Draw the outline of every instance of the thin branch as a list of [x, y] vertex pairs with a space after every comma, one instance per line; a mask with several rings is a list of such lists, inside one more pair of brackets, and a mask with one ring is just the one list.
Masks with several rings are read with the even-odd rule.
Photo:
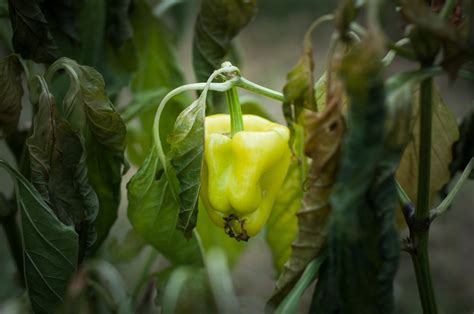
[[458, 180], [454, 186], [442, 202], [435, 208], [431, 210], [430, 215], [430, 220], [432, 221], [436, 218], [442, 215], [448, 211], [452, 202], [457, 194], [460, 190], [472, 171], [474, 164], [474, 158], [471, 159]]

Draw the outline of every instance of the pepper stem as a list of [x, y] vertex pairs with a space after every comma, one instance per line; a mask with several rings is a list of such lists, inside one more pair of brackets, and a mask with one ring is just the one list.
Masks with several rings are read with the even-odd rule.
[[231, 137], [233, 137], [236, 133], [244, 130], [244, 128], [241, 108], [236, 88], [233, 87], [228, 90], [225, 93], [230, 115], [231, 121]]

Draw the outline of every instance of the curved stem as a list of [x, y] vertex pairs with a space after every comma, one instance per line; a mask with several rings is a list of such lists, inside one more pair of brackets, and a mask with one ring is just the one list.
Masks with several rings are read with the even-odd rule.
[[223, 83], [212, 84], [212, 81], [219, 75], [224, 73], [237, 72], [239, 71], [237, 67], [231, 66], [227, 66], [213, 72], [206, 83], [189, 84], [178, 87], [167, 94], [162, 100], [159, 105], [155, 115], [153, 127], [153, 135], [155, 147], [160, 161], [162, 164], [166, 175], [169, 176], [166, 164], [166, 158], [159, 135], [160, 123], [160, 118], [166, 104], [175, 96], [185, 91], [198, 90], [204, 90], [199, 97], [199, 99], [206, 99], [208, 90], [214, 87], [212, 90], [221, 91], [225, 91], [233, 87], [238, 79], [238, 77], [232, 79]]
[[[383, 59], [382, 58], [382, 63], [384, 66], [388, 66], [392, 63], [399, 51], [395, 49], [390, 49]], [[403, 38], [393, 44], [397, 49], [411, 42], [410, 41], [408, 38], [407, 38]]]

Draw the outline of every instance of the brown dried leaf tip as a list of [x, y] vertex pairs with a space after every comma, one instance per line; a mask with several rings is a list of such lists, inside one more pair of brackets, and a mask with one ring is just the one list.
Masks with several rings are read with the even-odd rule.
[[[236, 215], [232, 214], [228, 216], [223, 218], [225, 222], [224, 223], [224, 228], [225, 232], [229, 237], [234, 238], [238, 241], [243, 241], [247, 242], [248, 241], [250, 237], [248, 236], [247, 232], [244, 227], [245, 222], [246, 220], [244, 219], [240, 220]], [[241, 232], [240, 233], [236, 233], [232, 227], [232, 224], [231, 224], [233, 220], [236, 220], [240, 225]]]

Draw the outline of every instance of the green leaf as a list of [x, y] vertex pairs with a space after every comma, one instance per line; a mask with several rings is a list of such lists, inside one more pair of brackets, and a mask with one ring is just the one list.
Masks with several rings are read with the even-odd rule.
[[156, 149], [152, 148], [149, 154], [137, 172], [127, 184], [129, 205], [128, 206], [128, 217], [135, 231], [167, 258], [173, 264], [191, 264], [202, 265], [203, 261], [199, 246], [196, 237], [187, 240], [182, 232], [176, 229], [176, 225], [178, 220], [179, 206], [174, 199], [166, 176], [164, 175], [163, 168], [159, 161], [157, 154]]
[[76, 24], [80, 6], [82, 1], [66, 0], [45, 0], [41, 5], [41, 9], [44, 13], [45, 17], [49, 24], [49, 27], [54, 37], [58, 33], [60, 33], [65, 36], [70, 41], [79, 47], [80, 41]]
[[[168, 91], [184, 83], [184, 79], [177, 62], [175, 54], [176, 43], [172, 31], [167, 29], [162, 21], [152, 16], [150, 6], [144, 1], [137, 1], [134, 6], [134, 10], [131, 19], [134, 31], [133, 42], [137, 49], [138, 59], [138, 67], [132, 78], [131, 87], [133, 95], [150, 95], [160, 89], [164, 94], [151, 96], [147, 99], [135, 98], [129, 106], [133, 106], [140, 101], [147, 107], [137, 115], [137, 119], [128, 124], [129, 133], [127, 150], [132, 162], [136, 164], [141, 164], [153, 142], [151, 129], [152, 129], [154, 114], [160, 101]], [[174, 98], [168, 106], [164, 109], [162, 123], [160, 123], [160, 132], [161, 141], [167, 151], [169, 147], [165, 137], [172, 131], [176, 119], [179, 114], [191, 101], [186, 97], [179, 96]]]
[[[78, 13], [76, 25], [79, 39], [81, 43], [79, 47], [68, 39], [61, 38], [60, 36], [55, 36], [58, 44], [65, 56], [75, 60], [80, 64], [91, 66], [101, 73], [106, 81], [107, 95], [116, 95], [121, 89], [129, 84], [133, 72], [136, 68], [137, 62], [136, 52], [131, 39], [125, 40], [125, 38], [129, 38], [129, 34], [125, 33], [118, 33], [118, 31], [127, 32], [127, 27], [121, 27], [117, 28], [117, 21], [116, 12], [112, 14], [116, 7], [111, 7], [118, 3], [105, 0], [83, 0]], [[111, 29], [117, 31], [114, 35], [117, 42], [111, 42], [108, 33]], [[117, 43], [119, 38], [122, 43], [121, 47], [114, 47], [113, 43]], [[127, 24], [126, 19], [121, 22]], [[121, 11], [125, 8], [121, 6]]]
[[25, 276], [32, 308], [35, 313], [54, 313], [58, 305], [62, 303], [68, 283], [75, 270], [78, 257], [78, 237], [73, 228], [63, 225], [53, 212], [53, 211], [43, 200], [40, 195], [31, 184], [21, 174], [6, 163], [0, 159], [0, 166], [7, 170], [17, 181], [17, 197], [21, 210], [22, 238], [23, 236], [25, 268]]
[[223, 1], [213, 0], [203, 0], [201, 6], [194, 28], [193, 51], [193, 66], [198, 81], [205, 81], [214, 70], [218, 69], [231, 48], [231, 42], [238, 34], [254, 17], [257, 9], [256, 0], [245, 1], [237, 0], [227, 0]]
[[[397, 134], [396, 130], [386, 130], [385, 92], [380, 60], [380, 52], [377, 45], [377, 38], [370, 38], [371, 41], [354, 48], [343, 60], [341, 70], [350, 102], [347, 123], [349, 127], [342, 146], [341, 158], [335, 184], [330, 197], [331, 213], [328, 234], [329, 259], [327, 273], [322, 275], [325, 285], [316, 287], [318, 292], [314, 297], [315, 307], [320, 313], [390, 313], [394, 312], [393, 289], [393, 280], [397, 269], [400, 246], [394, 218], [397, 201], [394, 170], [399, 161], [404, 144], [393, 139]], [[408, 118], [406, 113], [402, 120]]]
[[307, 173], [306, 157], [304, 156], [303, 139], [303, 128], [300, 126], [295, 126], [295, 151], [296, 155], [294, 156], [283, 184], [280, 192], [276, 198], [270, 215], [267, 222], [267, 226], [266, 239], [272, 252], [273, 263], [279, 275], [282, 273], [285, 262], [289, 259], [291, 252], [291, 245], [295, 238], [298, 231], [298, 222], [296, 214], [300, 208], [303, 195], [303, 189], [304, 183]]
[[32, 60], [39, 63], [51, 63], [58, 58], [61, 54], [50, 32], [48, 24], [40, 7], [41, 1], [36, 0], [32, 1], [26, 0], [8, 0], [9, 4], [10, 20], [12, 25], [13, 33], [12, 41], [15, 52], [18, 52], [23, 58]]
[[49, 92], [44, 81], [41, 79], [42, 91], [39, 98], [38, 110], [34, 120], [33, 134], [27, 139], [26, 144], [28, 149], [31, 173], [31, 181], [43, 198], [51, 207], [60, 221], [66, 225], [74, 226], [79, 236], [79, 260], [83, 259], [88, 253], [96, 238], [94, 223], [99, 207], [98, 199], [89, 182], [86, 164], [86, 156], [83, 138], [78, 132], [72, 130], [71, 126], [68, 122], [57, 115], [53, 96]]
[[201, 186], [200, 177], [203, 157], [204, 137], [204, 104], [198, 99], [181, 113], [176, 120], [173, 131], [168, 138], [170, 149], [167, 155], [167, 159], [180, 184], [179, 197], [180, 201], [179, 218], [177, 224], [177, 228], [183, 231], [186, 236], [189, 237], [197, 222], [198, 204], [199, 191]]
[[11, 55], [0, 61], [0, 138], [4, 137], [16, 130], [20, 116], [22, 107], [21, 104], [21, 100], [23, 95], [22, 80], [21, 74], [22, 76], [23, 69], [19, 59], [16, 55]]
[[[257, 8], [257, 0], [251, 0], [243, 1], [241, 0], [203, 0], [196, 21], [194, 28], [193, 49], [193, 65], [195, 76], [198, 81], [206, 81], [213, 71], [220, 68], [221, 64], [225, 58], [230, 56], [232, 48], [232, 41], [238, 34], [253, 18], [256, 14]], [[212, 99], [208, 98], [208, 103], [212, 103]]]
[[87, 154], [87, 164], [89, 180], [99, 199], [100, 208], [96, 221], [97, 240], [95, 245], [96, 249], [106, 237], [117, 216], [117, 212], [120, 201], [120, 187], [123, 168], [125, 163], [124, 155], [126, 132], [125, 125], [119, 114], [115, 110], [105, 91], [105, 83], [100, 73], [90, 67], [79, 65], [75, 61], [65, 58], [61, 58], [50, 67], [47, 72], [47, 77], [49, 81], [57, 71], [63, 68], [70, 77], [70, 85], [61, 107], [66, 117], [75, 128], [83, 132]]
[[[433, 104], [431, 161], [430, 204], [433, 205], [438, 191], [451, 179], [450, 164], [452, 160], [452, 152], [450, 148], [459, 139], [459, 133], [455, 116], [453, 114], [446, 105], [434, 87]], [[405, 149], [401, 160], [397, 170], [397, 179], [411, 200], [416, 203], [417, 195], [418, 159], [418, 150], [420, 138], [419, 130], [420, 116], [420, 111], [419, 100], [413, 103], [409, 128], [410, 132], [410, 141]], [[419, 99], [416, 96], [419, 92], [416, 92], [414, 98]]]

